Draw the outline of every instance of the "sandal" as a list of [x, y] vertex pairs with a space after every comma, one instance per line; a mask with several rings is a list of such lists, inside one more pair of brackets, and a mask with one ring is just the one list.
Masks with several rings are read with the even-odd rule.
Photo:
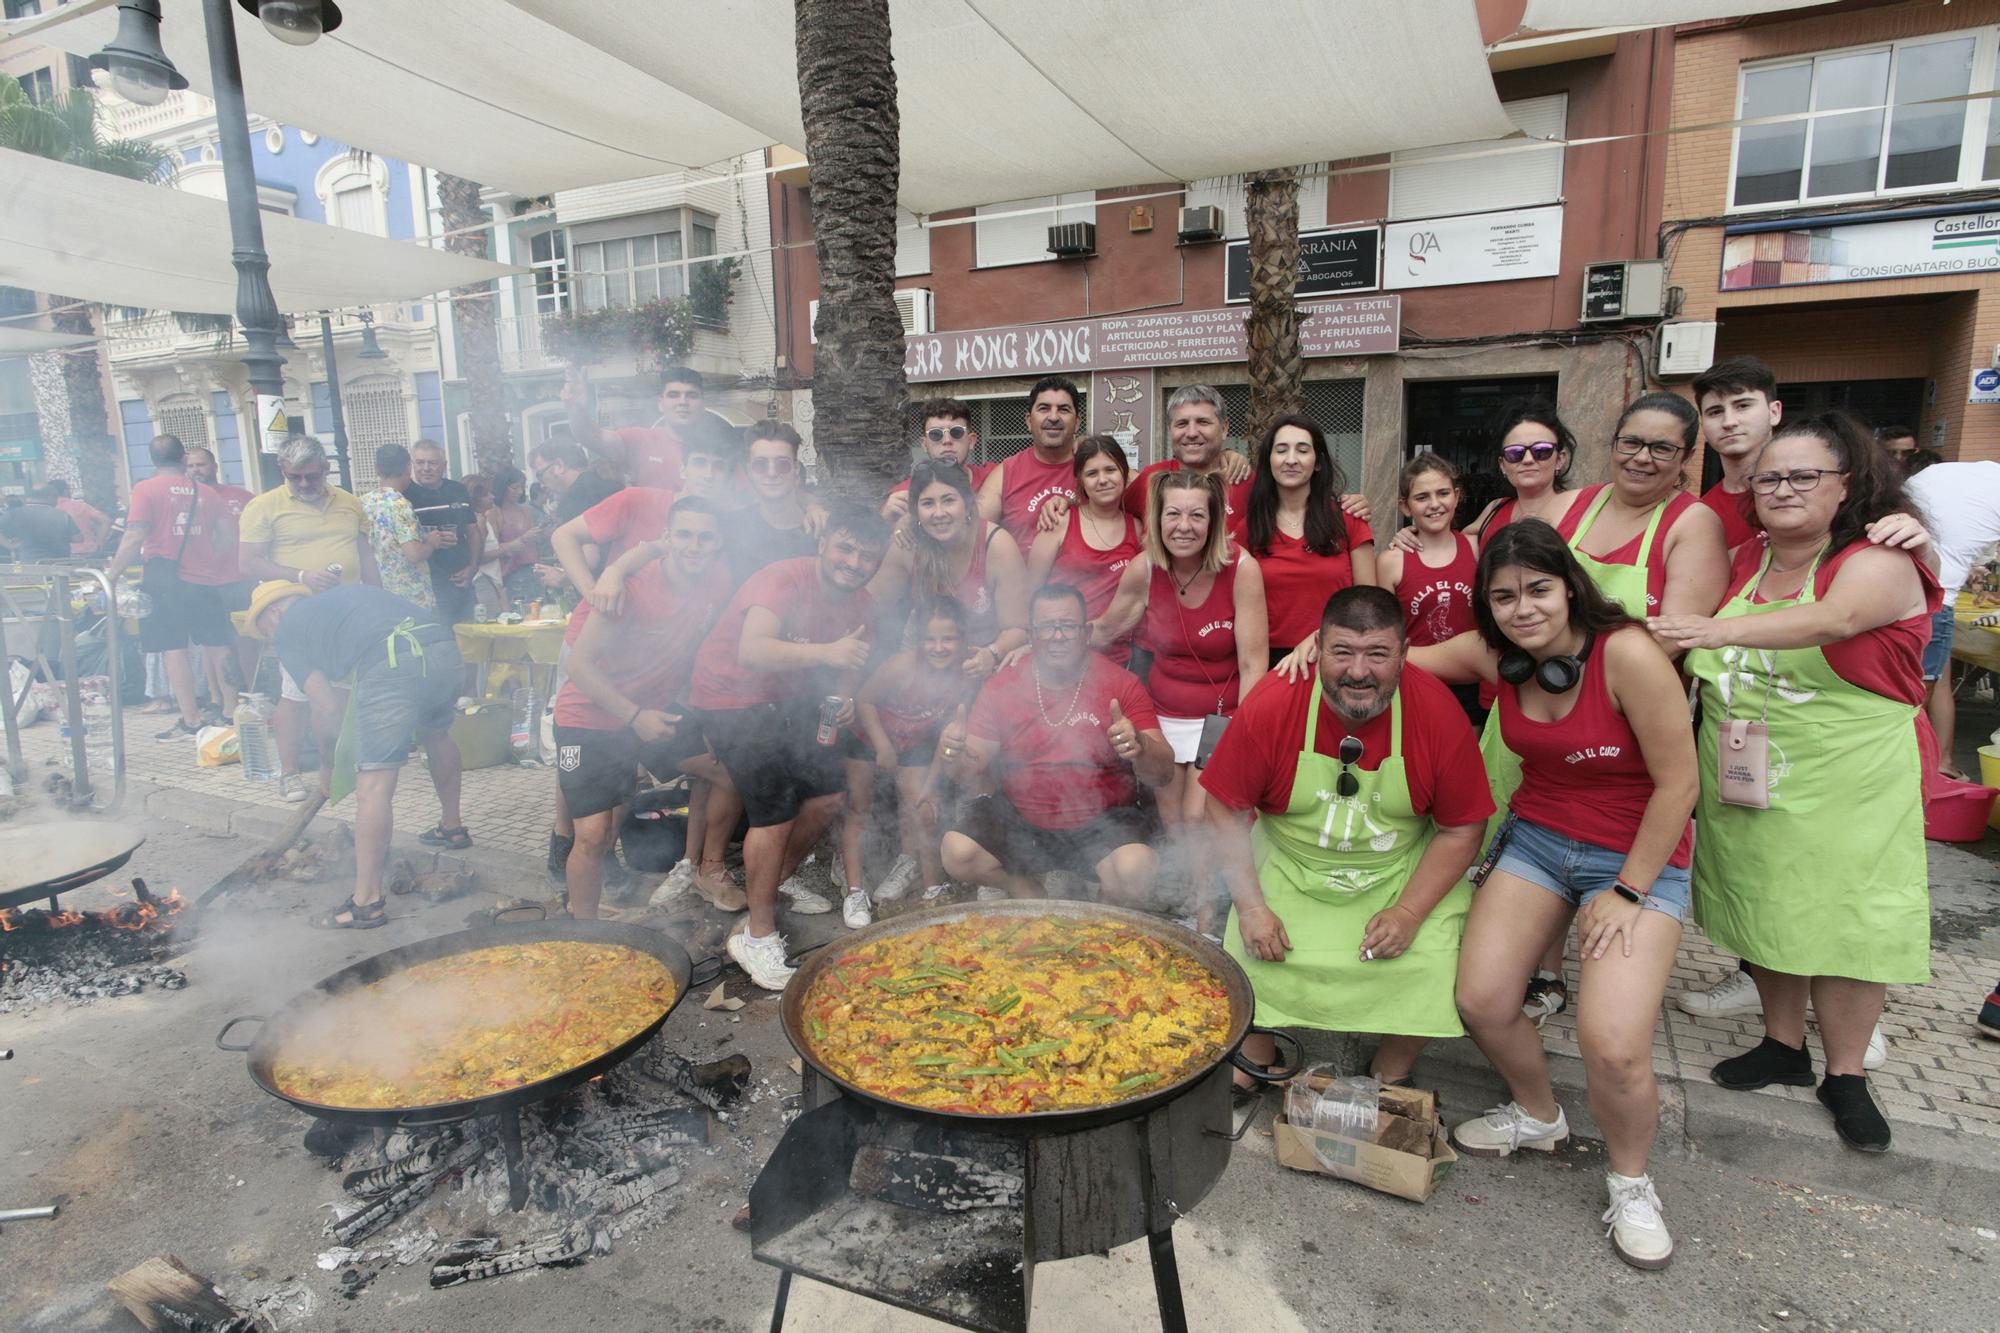
[[452, 850], [463, 850], [471, 847], [472, 841], [466, 827], [462, 825], [448, 830], [439, 824], [426, 831], [417, 835], [419, 842]]
[[351, 897], [335, 908], [313, 916], [309, 923], [314, 929], [333, 930], [349, 929], [360, 930], [379, 928], [387, 923], [386, 904], [380, 899], [366, 906], [357, 905]]

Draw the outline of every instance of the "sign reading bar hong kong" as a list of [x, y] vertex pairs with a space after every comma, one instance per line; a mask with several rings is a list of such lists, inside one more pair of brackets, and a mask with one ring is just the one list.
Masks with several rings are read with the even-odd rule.
[[[906, 337], [906, 378], [916, 382], [1239, 362], [1248, 359], [1243, 310], [1226, 308], [1111, 316], [1045, 324], [937, 332]], [[1390, 295], [1311, 302], [1299, 306], [1302, 353], [1309, 358], [1393, 353], [1399, 349], [1401, 297]]]

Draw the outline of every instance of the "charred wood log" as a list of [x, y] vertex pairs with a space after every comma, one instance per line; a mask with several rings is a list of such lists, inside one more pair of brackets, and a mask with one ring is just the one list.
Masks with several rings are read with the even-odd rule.
[[326, 1234], [340, 1244], [347, 1245], [365, 1237], [406, 1214], [427, 1196], [446, 1176], [467, 1166], [480, 1157], [486, 1146], [480, 1139], [461, 1141], [453, 1151], [429, 1170], [408, 1178], [379, 1194], [361, 1207], [331, 1220], [326, 1226]]
[[267, 1327], [254, 1317], [230, 1306], [207, 1280], [193, 1273], [174, 1256], [154, 1256], [108, 1282], [108, 1289], [146, 1330], [177, 1330], [186, 1333], [258, 1333]]
[[353, 1198], [372, 1199], [414, 1179], [436, 1170], [460, 1148], [464, 1136], [456, 1129], [447, 1129], [436, 1136], [431, 1142], [373, 1168], [349, 1173], [342, 1181], [342, 1189]]
[[732, 1054], [719, 1060], [697, 1066], [670, 1052], [656, 1049], [650, 1056], [641, 1071], [713, 1110], [723, 1110], [736, 1101], [748, 1087], [752, 1070], [749, 1060], [740, 1054]]
[[600, 1177], [572, 1191], [570, 1200], [573, 1210], [603, 1216], [613, 1216], [627, 1212], [664, 1190], [678, 1183], [682, 1175], [678, 1167], [671, 1164], [649, 1173], [631, 1173], [621, 1177]]
[[574, 1265], [589, 1257], [598, 1243], [591, 1222], [579, 1221], [558, 1232], [513, 1248], [501, 1248], [502, 1242], [494, 1237], [476, 1237], [450, 1243], [430, 1271], [430, 1285], [434, 1290], [528, 1270], [533, 1267]]

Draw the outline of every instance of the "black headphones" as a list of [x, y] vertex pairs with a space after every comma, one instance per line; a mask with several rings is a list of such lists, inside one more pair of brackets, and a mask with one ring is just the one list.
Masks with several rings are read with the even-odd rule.
[[1525, 683], [1532, 677], [1544, 691], [1553, 694], [1564, 693], [1576, 687], [1583, 675], [1585, 664], [1594, 646], [1595, 631], [1588, 631], [1581, 652], [1576, 655], [1560, 655], [1538, 662], [1528, 653], [1518, 648], [1512, 648], [1501, 654], [1497, 666], [1498, 673], [1502, 680], [1518, 686]]

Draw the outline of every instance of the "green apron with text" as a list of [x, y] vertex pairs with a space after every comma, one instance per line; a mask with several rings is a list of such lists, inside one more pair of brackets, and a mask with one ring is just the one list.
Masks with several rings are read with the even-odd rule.
[[[1922, 768], [1915, 725], [1916, 706], [1889, 699], [1841, 679], [1818, 647], [1772, 650], [1731, 647], [1690, 651], [1684, 669], [1700, 682], [1703, 721], [1699, 736], [1701, 786], [1692, 872], [1696, 920], [1719, 948], [1777, 972], [1917, 984], [1929, 980], [1929, 891], [1923, 829]], [[1717, 795], [1718, 725], [1723, 718], [1762, 723], [1768, 728], [1768, 810], [1721, 803]], [[1721, 621], [1812, 602], [1816, 558], [1798, 598], [1757, 604], [1750, 598], [1769, 565], [1768, 551], [1755, 577], [1716, 613]]]
[[[1645, 528], [1636, 562], [1631, 565], [1607, 563], [1585, 553], [1578, 547], [1612, 492], [1607, 484], [1585, 512], [1568, 543], [1575, 559], [1600, 592], [1641, 622], [1648, 616], [1648, 566], [1657, 531], [1669, 502], [1657, 504]], [[1496, 703], [1489, 713], [1479, 742], [1495, 810], [1486, 830], [1484, 845], [1489, 845], [1508, 812], [1511, 797], [1521, 782], [1520, 759], [1507, 748], [1501, 735], [1500, 710]]]
[[[348, 699], [336, 745], [328, 801], [336, 804], [354, 790], [357, 772], [356, 747], [356, 703], [358, 688], [357, 674], [351, 674], [345, 683]], [[392, 669], [397, 666], [398, 642], [402, 641], [420, 664], [424, 675], [428, 676], [428, 665], [421, 642], [414, 637], [414, 631], [421, 626], [412, 618], [406, 618], [395, 627], [384, 640], [388, 664]]]
[[1269, 1026], [1435, 1037], [1464, 1035], [1455, 1002], [1455, 975], [1471, 888], [1461, 880], [1427, 916], [1406, 952], [1394, 959], [1361, 961], [1360, 952], [1368, 920], [1395, 903], [1435, 832], [1431, 818], [1414, 813], [1402, 753], [1402, 695], [1392, 696], [1391, 753], [1373, 772], [1350, 769], [1359, 786], [1353, 798], [1337, 796], [1341, 764], [1315, 747], [1323, 693], [1315, 672], [1298, 769], [1285, 811], [1258, 815], [1252, 829], [1253, 854], [1265, 902], [1283, 923], [1293, 948], [1282, 963], [1252, 959], [1242, 941], [1237, 914], [1232, 908], [1224, 945], [1249, 976], [1256, 998], [1256, 1022]]

